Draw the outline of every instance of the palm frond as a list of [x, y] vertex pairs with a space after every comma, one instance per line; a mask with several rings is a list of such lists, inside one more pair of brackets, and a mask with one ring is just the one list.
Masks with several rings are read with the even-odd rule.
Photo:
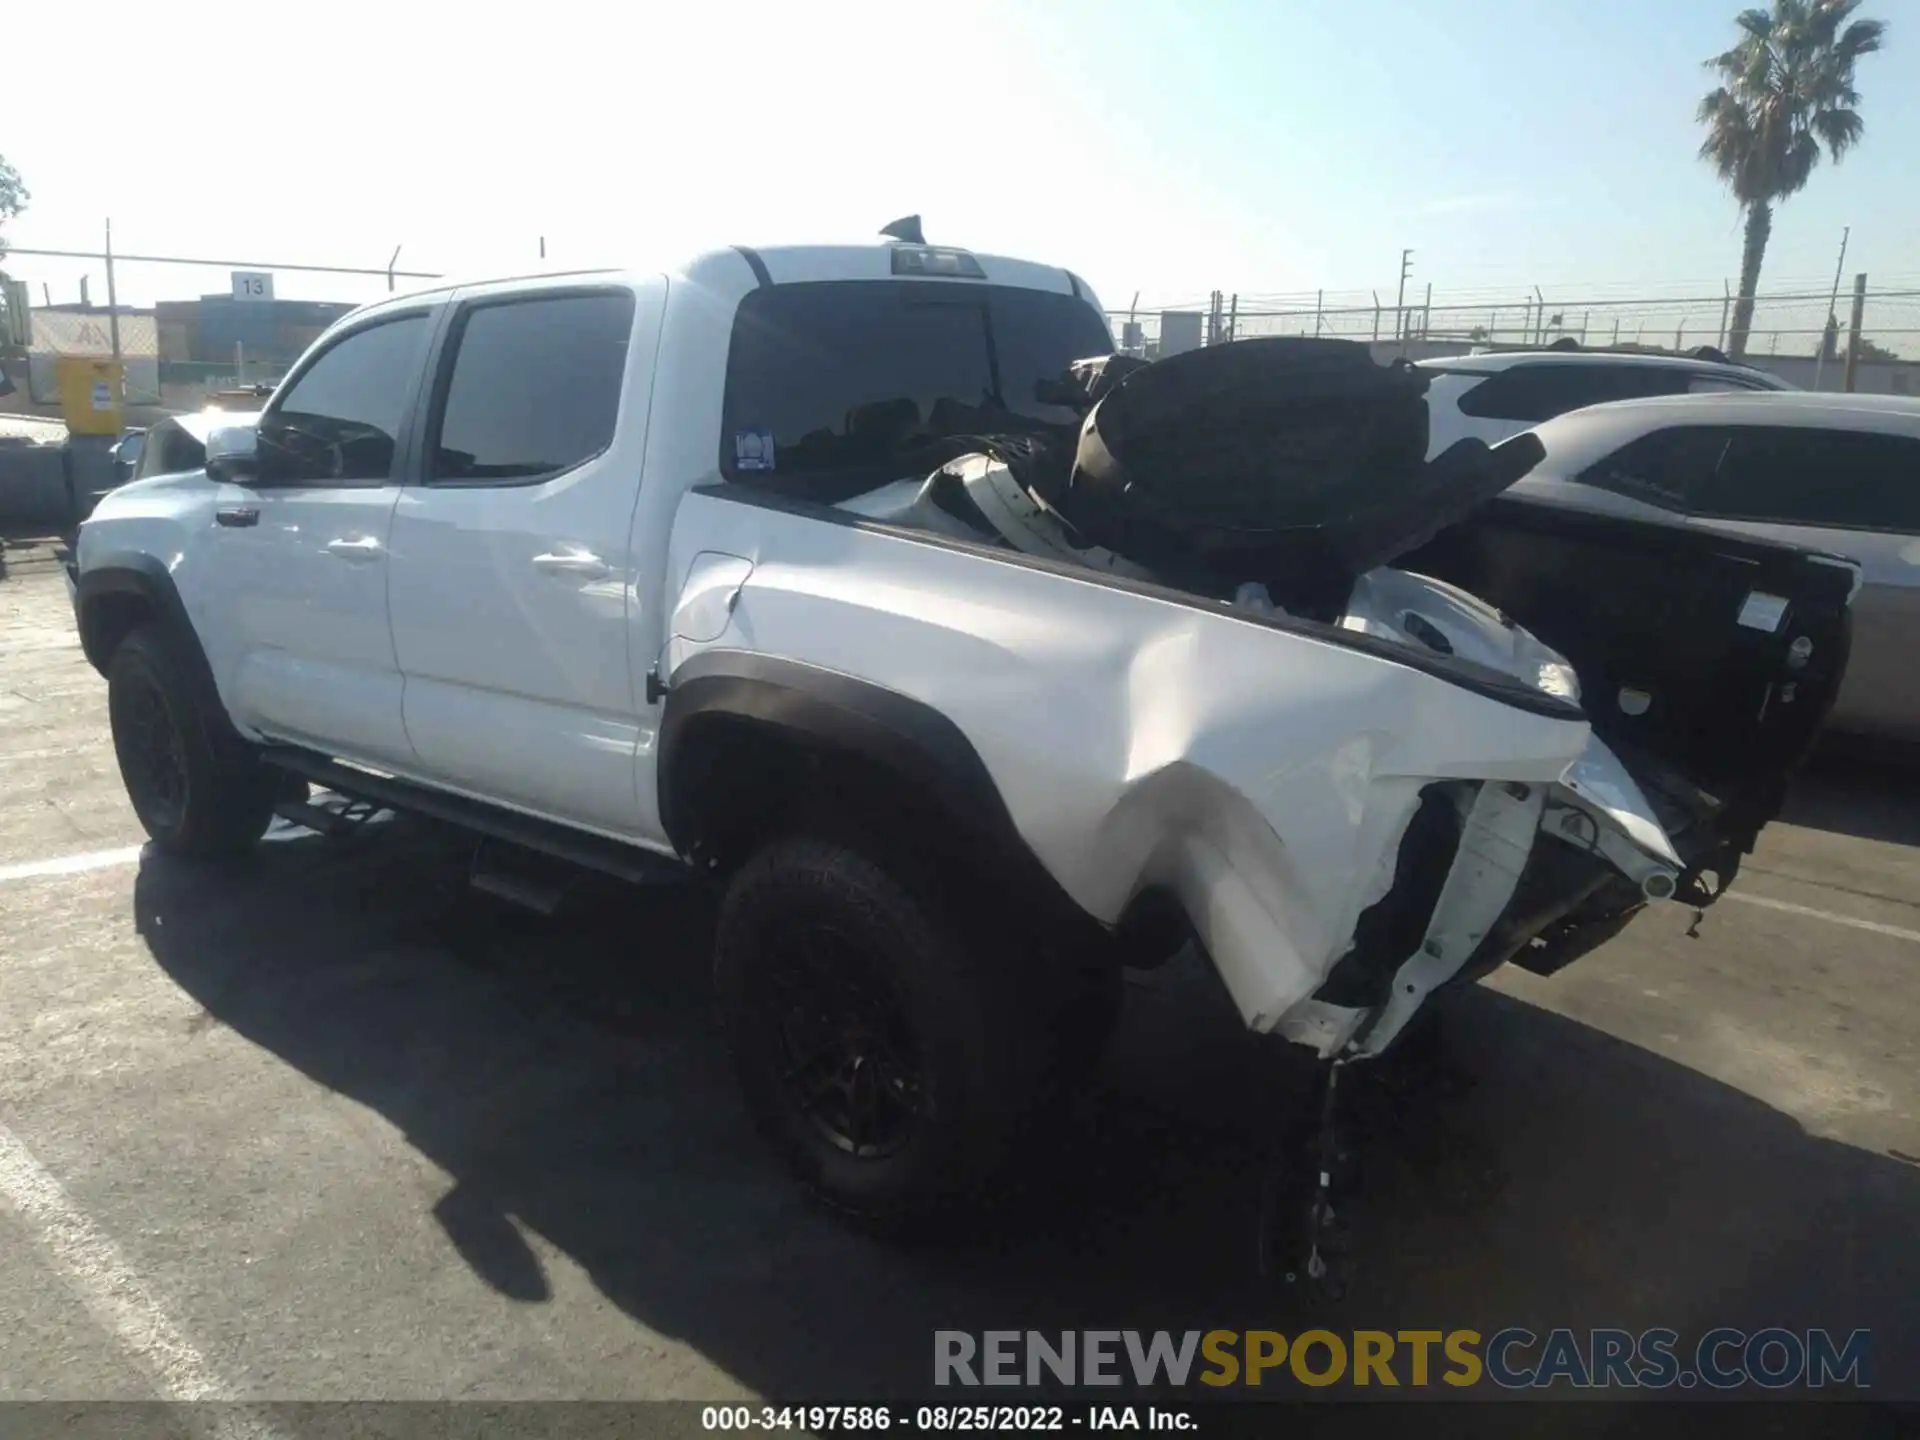
[[1885, 22], [1871, 19], [1852, 22], [1838, 37], [1834, 44], [1835, 57], [1849, 66], [1860, 56], [1881, 51], [1888, 31]]
[[1864, 126], [1860, 116], [1854, 110], [1837, 108], [1824, 110], [1813, 115], [1810, 124], [1813, 132], [1837, 161], [1848, 150], [1858, 143], [1863, 134]]

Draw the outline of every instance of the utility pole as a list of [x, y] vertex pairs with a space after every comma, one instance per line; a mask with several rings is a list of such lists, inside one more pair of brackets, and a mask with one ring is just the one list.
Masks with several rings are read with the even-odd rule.
[[1726, 343], [1726, 336], [1731, 300], [1730, 284], [1723, 278], [1723, 304], [1716, 347], [1724, 351]]
[[1316, 291], [1315, 329], [1314, 334], [1317, 339], [1322, 332], [1324, 289]]
[[[1838, 292], [1851, 227], [1843, 227], [1843, 234], [1830, 298], [1829, 319], [1835, 318]], [[1818, 345], [1816, 353], [1816, 365], [1812, 387], [1816, 392], [1820, 389], [1825, 360], [1825, 334], [1823, 321], [1822, 338]]]
[[1403, 249], [1400, 268], [1398, 296], [1396, 302], [1396, 324], [1395, 339], [1404, 339], [1404, 302], [1405, 288], [1410, 272], [1412, 249]]
[[114, 265], [112, 251], [111, 219], [105, 221], [105, 234], [104, 259], [106, 274], [111, 355], [116, 365], [123, 361], [117, 311]]
[[1862, 336], [1867, 277], [1865, 272], [1858, 272], [1855, 278], [1848, 347], [1845, 369], [1844, 390], [1850, 394], [1855, 390]]
[[1432, 286], [1431, 282], [1427, 282], [1421, 324], [1421, 339], [1426, 339], [1430, 333], [1431, 319], [1431, 304]]
[[1536, 328], [1535, 343], [1538, 344], [1544, 340], [1545, 322], [1545, 300], [1539, 286], [1535, 286], [1534, 293], [1537, 302], [1536, 315]]
[[544, 261], [546, 257], [546, 247], [544, 235], [539, 238], [539, 258]]

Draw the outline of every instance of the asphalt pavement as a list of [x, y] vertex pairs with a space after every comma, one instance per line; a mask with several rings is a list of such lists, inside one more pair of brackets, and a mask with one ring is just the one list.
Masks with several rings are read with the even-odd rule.
[[[629, 892], [590, 883], [552, 920], [509, 910], [468, 891], [459, 848], [402, 821], [340, 843], [284, 829], [242, 864], [197, 867], [146, 854], [114, 769], [101, 683], [82, 659], [50, 550], [7, 549], [0, 604], [0, 1400], [852, 1399], [926, 1394], [935, 1329], [1434, 1327], [1872, 1328], [1883, 1377], [1920, 1375], [1920, 790], [1916, 772], [1833, 757], [1809, 772], [1728, 899], [1689, 938], [1690, 913], [1668, 906], [1551, 980], [1503, 971], [1447, 1014], [1438, 1069], [1417, 1084], [1361, 1086], [1363, 1190], [1351, 1213], [1354, 1280], [1338, 1303], [1252, 1273], [1259, 1167], [1303, 1081], [1294, 1059], [1241, 1032], [1213, 976], [1184, 962], [1131, 983], [1121, 1033], [1091, 1095], [1061, 1114], [992, 1215], [943, 1244], [908, 1248], [855, 1234], [799, 1197], [747, 1126], [710, 1013], [705, 972], [712, 901], [696, 890]], [[1866, 1407], [1841, 1407], [1820, 1434], [1866, 1424]]]

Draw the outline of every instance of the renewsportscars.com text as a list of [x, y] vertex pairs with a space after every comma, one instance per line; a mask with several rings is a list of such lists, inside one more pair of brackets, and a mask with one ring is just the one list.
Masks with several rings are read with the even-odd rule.
[[1309, 1330], [1290, 1335], [1275, 1331], [935, 1331], [933, 1380], [937, 1386], [1260, 1387], [1267, 1384], [1421, 1389], [1428, 1387], [1707, 1389], [1870, 1386], [1870, 1331], [1713, 1328], [1689, 1342], [1672, 1329], [1554, 1329], [1542, 1334], [1517, 1326], [1484, 1334], [1475, 1330]]

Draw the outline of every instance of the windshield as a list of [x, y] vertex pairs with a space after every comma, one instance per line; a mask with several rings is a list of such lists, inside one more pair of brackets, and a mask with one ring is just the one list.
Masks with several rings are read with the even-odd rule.
[[941, 283], [856, 281], [807, 283], [761, 288], [742, 301], [731, 337], [720, 464], [725, 475], [831, 501], [934, 468], [952, 452], [940, 443], [957, 436], [1018, 433], [1077, 424], [1075, 412], [1037, 399], [1039, 382], [1060, 378], [1072, 361], [1113, 350], [1104, 317], [1075, 296], [1018, 288]]

